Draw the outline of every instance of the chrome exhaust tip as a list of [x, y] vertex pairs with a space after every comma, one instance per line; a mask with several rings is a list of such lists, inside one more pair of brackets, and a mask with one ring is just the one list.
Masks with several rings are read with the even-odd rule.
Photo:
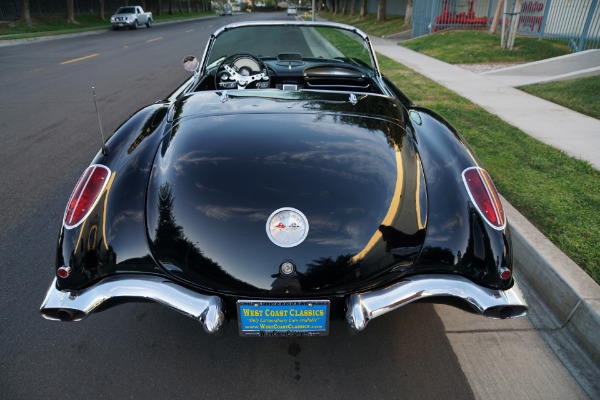
[[79, 321], [87, 317], [87, 314], [86, 314], [80, 310], [63, 308], [42, 308], [40, 311], [42, 315], [45, 319], [57, 321], [68, 322]]
[[526, 315], [528, 308], [527, 306], [519, 305], [502, 305], [491, 307], [483, 311], [482, 315], [490, 318], [499, 319], [508, 319], [520, 317]]
[[351, 328], [358, 331], [363, 330], [372, 319], [418, 300], [440, 297], [451, 297], [462, 301], [470, 305], [474, 310], [487, 317], [499, 319], [515, 318], [526, 315], [528, 308], [515, 277], [513, 287], [507, 290], [498, 290], [482, 287], [461, 276], [447, 275], [420, 275], [407, 278], [402, 281], [383, 289], [351, 295], [346, 299], [346, 319]]
[[200, 321], [207, 333], [215, 333], [221, 328], [225, 320], [225, 303], [219, 296], [207, 296], [178, 285], [171, 281], [157, 276], [127, 275], [115, 275], [105, 279], [88, 288], [78, 291], [62, 291], [57, 288], [55, 279], [49, 289], [40, 309], [41, 315], [46, 319], [58, 321], [79, 321], [96, 311], [109, 300], [118, 299], [138, 300], [142, 301], [149, 300], [159, 303]]

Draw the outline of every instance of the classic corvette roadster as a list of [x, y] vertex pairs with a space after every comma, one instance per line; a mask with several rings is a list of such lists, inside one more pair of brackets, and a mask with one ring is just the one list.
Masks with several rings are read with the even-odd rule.
[[59, 235], [54, 280], [40, 309], [44, 318], [73, 322], [125, 301], [154, 301], [199, 320], [207, 333], [218, 332], [227, 322], [234, 320], [241, 336], [316, 336], [328, 334], [331, 320], [344, 320], [352, 330], [362, 331], [371, 319], [418, 300], [455, 304], [493, 318], [511, 318], [524, 315], [528, 309], [514, 276], [510, 234], [500, 198], [486, 170], [461, 135], [440, 115], [412, 103], [380, 70], [368, 37], [354, 27], [334, 23], [287, 22], [232, 23], [213, 33], [201, 59], [187, 55], [182, 63], [194, 74], [164, 100], [141, 109], [118, 128], [79, 179], [68, 202]]

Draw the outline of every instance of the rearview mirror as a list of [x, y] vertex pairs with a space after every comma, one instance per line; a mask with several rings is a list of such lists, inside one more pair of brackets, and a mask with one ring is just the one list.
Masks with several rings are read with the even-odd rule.
[[192, 72], [196, 71], [199, 65], [198, 59], [194, 56], [193, 55], [189, 55], [184, 58], [182, 62], [185, 70]]

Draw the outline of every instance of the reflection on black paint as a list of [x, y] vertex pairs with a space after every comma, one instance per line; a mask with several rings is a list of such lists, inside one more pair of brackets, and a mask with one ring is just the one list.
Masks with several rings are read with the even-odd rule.
[[391, 226], [380, 225], [379, 230], [381, 232], [383, 241], [386, 243], [386, 252], [399, 256], [413, 255], [415, 251], [418, 252], [425, 238], [425, 229], [421, 229], [413, 234], [407, 234]]
[[[235, 92], [226, 103], [212, 104], [209, 97], [182, 97], [176, 109], [185, 109], [193, 117], [175, 121], [171, 134], [165, 136], [153, 167], [147, 201], [149, 235], [156, 238], [153, 248], [157, 260], [172, 274], [202, 288], [253, 295], [265, 295], [269, 293], [330, 294], [354, 290], [358, 287], [379, 285], [398, 277], [399, 267], [406, 268], [413, 264], [419, 253], [419, 245], [413, 244], [425, 235], [420, 229], [416, 198], [420, 168], [411, 139], [400, 124], [383, 116], [382, 108], [393, 106], [382, 98], [359, 99], [361, 114], [348, 101], [348, 95], [331, 94], [325, 99], [292, 98], [296, 96], [310, 97], [311, 93], [293, 94], [269, 92], [274, 98]], [[265, 231], [266, 218], [272, 211], [285, 206], [297, 208], [310, 218], [311, 228], [308, 239], [298, 247], [281, 249], [269, 241]], [[388, 247], [378, 229], [383, 223], [403, 232], [409, 243], [399, 244], [390, 231]], [[259, 210], [266, 217], [250, 220], [237, 213], [221, 218], [211, 210]], [[292, 260], [298, 269], [294, 277], [274, 276], [282, 262]], [[209, 111], [218, 107], [221, 113], [237, 111], [242, 115], [229, 114], [205, 118]], [[167, 193], [157, 192], [168, 183], [176, 185]], [[162, 230], [173, 231], [163, 238]], [[381, 116], [362, 115], [362, 111]]]
[[156, 112], [150, 115], [145, 121], [143, 125], [140, 130], [140, 134], [136, 137], [134, 141], [129, 147], [126, 154], [131, 154], [141, 143], [153, 133], [155, 132], [155, 128], [160, 124], [166, 115], [168, 110], [166, 107], [160, 109]]
[[331, 257], [322, 257], [313, 261], [307, 265], [306, 274], [301, 278], [303, 287], [316, 288], [325, 288], [333, 284], [337, 285], [343, 282], [347, 282], [351, 278], [355, 277], [360, 267], [360, 262], [354, 263], [352, 260], [353, 255], [348, 254], [339, 256], [335, 259]]
[[[165, 266], [169, 264], [177, 266], [182, 266], [203, 274], [208, 279], [219, 282], [230, 281], [237, 281], [236, 284], [248, 289], [254, 288], [250, 285], [235, 279], [220, 266], [211, 259], [205, 256], [201, 250], [191, 241], [185, 236], [182, 225], [178, 225], [173, 213], [173, 207], [175, 198], [172, 194], [172, 186], [167, 183], [159, 189], [158, 204], [158, 225], [156, 229], [153, 245], [158, 257]], [[178, 269], [167, 268], [172, 273], [177, 273]]]
[[[60, 280], [59, 287], [64, 288], [81, 288], [87, 285], [91, 281], [115, 273], [117, 256], [115, 252], [111, 246], [107, 246], [103, 238], [99, 233], [97, 221], [99, 221], [98, 214], [92, 214], [88, 219], [89, 223], [84, 223], [78, 228], [83, 231], [79, 237], [79, 229], [70, 230], [63, 230], [59, 244], [59, 250], [64, 242], [64, 234], [74, 241], [68, 241], [74, 245], [70, 252], [65, 252], [57, 251], [56, 268], [64, 265], [68, 265], [72, 268], [73, 272], [68, 278]], [[83, 240], [77, 241], [80, 236]], [[68, 263], [65, 258], [68, 254]]]
[[271, 286], [272, 288], [271, 292], [274, 294], [296, 294], [301, 293], [301, 285], [300, 281], [303, 275], [297, 272], [290, 276], [286, 276], [282, 274], [271, 275], [275, 278]]
[[497, 271], [497, 264], [494, 259], [494, 253], [490, 246], [491, 240], [488, 231], [485, 226], [481, 225], [486, 223], [481, 218], [477, 217], [476, 211], [473, 208], [469, 214], [470, 234], [465, 254], [461, 261], [464, 266], [468, 267], [466, 273], [474, 276], [476, 280], [484, 281], [488, 278], [488, 274], [494, 274], [494, 271]]

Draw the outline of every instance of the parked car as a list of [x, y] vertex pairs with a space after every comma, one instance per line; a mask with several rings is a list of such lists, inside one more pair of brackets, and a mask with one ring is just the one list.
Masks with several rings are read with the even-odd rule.
[[[215, 333], [232, 320], [242, 336], [315, 336], [328, 334], [331, 320], [339, 319], [360, 332], [371, 319], [418, 300], [465, 305], [490, 318], [511, 318], [525, 315], [527, 308], [514, 275], [510, 232], [498, 193], [488, 173], [463, 137], [441, 115], [415, 104], [381, 72], [367, 35], [352, 26], [324, 22], [284, 21], [235, 23], [221, 28], [211, 35], [203, 57], [186, 56], [182, 63], [194, 74], [165, 99], [139, 110], [114, 133], [78, 180], [67, 204], [60, 231], [52, 283], [40, 309], [44, 318], [73, 322], [123, 301], [152, 300], [199, 320], [206, 332]], [[260, 39], [285, 36], [285, 41]]]
[[123, 7], [120, 7], [110, 19], [112, 27], [115, 31], [121, 28], [137, 29], [142, 25], [146, 25], [146, 27], [150, 28], [153, 21], [152, 14], [151, 12], [144, 12], [141, 6], [127, 6]]
[[220, 15], [223, 16], [231, 16], [232, 14], [232, 9], [229, 7], [226, 7], [222, 8]]
[[297, 11], [296, 7], [292, 6], [291, 6], [287, 8], [287, 14], [288, 16], [293, 15], [297, 15]]

